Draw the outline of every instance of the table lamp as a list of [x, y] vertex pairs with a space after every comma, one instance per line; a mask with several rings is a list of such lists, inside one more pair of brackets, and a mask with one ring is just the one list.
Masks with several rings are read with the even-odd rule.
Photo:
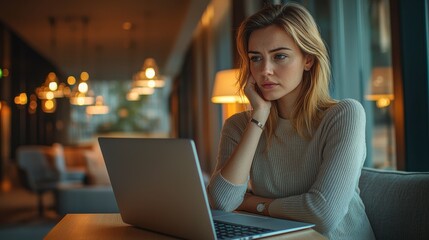
[[223, 116], [223, 122], [229, 117], [238, 112], [244, 111], [247, 107], [249, 102], [247, 97], [239, 95], [239, 89], [237, 84], [238, 74], [239, 74], [238, 69], [230, 69], [226, 70], [223, 70], [216, 73], [214, 88], [213, 89], [211, 101], [214, 103], [222, 104]]
[[391, 67], [374, 67], [372, 71], [371, 77], [370, 81], [369, 92], [365, 97], [366, 99], [372, 101], [376, 101], [377, 108], [383, 108], [389, 106], [392, 100], [394, 100], [393, 87], [393, 71]]

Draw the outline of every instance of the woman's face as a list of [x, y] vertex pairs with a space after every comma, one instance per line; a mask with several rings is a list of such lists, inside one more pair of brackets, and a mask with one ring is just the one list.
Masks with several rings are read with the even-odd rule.
[[312, 62], [310, 57], [305, 56], [290, 36], [281, 28], [275, 25], [272, 25], [252, 32], [249, 39], [248, 48], [248, 54], [250, 65], [250, 72], [257, 84], [265, 100], [271, 101], [280, 99], [288, 95], [288, 100], [295, 100], [299, 91], [300, 84], [302, 80], [304, 70], [310, 69]]

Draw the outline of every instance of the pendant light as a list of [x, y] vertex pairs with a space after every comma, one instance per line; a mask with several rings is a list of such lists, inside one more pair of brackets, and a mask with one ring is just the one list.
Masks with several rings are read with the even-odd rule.
[[142, 69], [134, 75], [133, 79], [134, 81], [134, 86], [139, 87], [160, 88], [164, 87], [165, 83], [163, 79], [161, 77], [159, 73], [157, 64], [156, 63], [155, 59], [151, 58], [147, 58], [144, 62]]
[[73, 105], [85, 106], [86, 105], [92, 105], [94, 102], [94, 95], [93, 91], [89, 88], [89, 86], [87, 82], [89, 78], [89, 74], [86, 72], [82, 72], [80, 75], [80, 79], [79, 81], [73, 89], [70, 95], [70, 103]]
[[[70, 103], [73, 105], [77, 105], [81, 106], [88, 105], [92, 105], [94, 102], [94, 94], [90, 88], [89, 83], [88, 85], [89, 76], [88, 72], [83, 71], [80, 75], [80, 79], [73, 89], [70, 95]], [[88, 49], [86, 49], [87, 41], [87, 28], [89, 20], [85, 15], [82, 19], [82, 64], [85, 59], [86, 59], [83, 53]]]
[[97, 96], [95, 101], [95, 105], [90, 106], [86, 107], [86, 113], [89, 115], [98, 115], [105, 114], [109, 113], [109, 107], [104, 104], [104, 101], [102, 96]]

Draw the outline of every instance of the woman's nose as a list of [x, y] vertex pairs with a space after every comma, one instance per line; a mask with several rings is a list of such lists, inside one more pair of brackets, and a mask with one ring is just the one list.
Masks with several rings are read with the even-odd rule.
[[272, 75], [273, 73], [273, 66], [271, 62], [266, 60], [264, 62], [263, 60], [262, 68], [261, 68], [263, 76], [264, 75]]

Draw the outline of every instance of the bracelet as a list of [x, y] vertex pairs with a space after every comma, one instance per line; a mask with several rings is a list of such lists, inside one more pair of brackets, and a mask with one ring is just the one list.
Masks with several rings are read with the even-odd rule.
[[263, 130], [264, 130], [264, 125], [260, 122], [256, 120], [253, 118], [252, 117], [251, 122], [256, 124], [257, 126]]

